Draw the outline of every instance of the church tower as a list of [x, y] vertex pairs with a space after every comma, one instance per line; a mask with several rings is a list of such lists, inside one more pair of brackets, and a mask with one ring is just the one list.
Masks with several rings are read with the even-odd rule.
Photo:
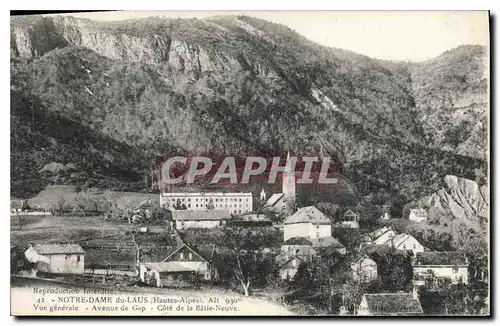
[[292, 170], [291, 164], [291, 161], [290, 154], [288, 151], [286, 164], [284, 173], [283, 174], [282, 187], [282, 191], [284, 195], [284, 199], [285, 199], [290, 202], [295, 202], [296, 196], [295, 172], [293, 168]]
[[260, 194], [260, 198], [261, 202], [265, 202], [267, 198], [267, 195], [264, 189], [265, 188], [263, 188]]

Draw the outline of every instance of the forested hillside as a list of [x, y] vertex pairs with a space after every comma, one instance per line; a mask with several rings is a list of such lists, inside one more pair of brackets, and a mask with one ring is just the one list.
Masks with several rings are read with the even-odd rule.
[[[441, 178], [450, 173], [484, 183], [486, 156], [460, 149], [484, 145], [487, 108], [483, 94], [487, 80], [479, 76], [486, 50], [480, 47], [468, 46], [450, 51], [435, 60], [418, 64], [395, 63], [376, 60], [344, 50], [324, 47], [309, 41], [286, 27], [246, 16], [181, 20], [158, 18], [107, 23], [71, 18], [16, 17], [11, 20], [11, 163], [12, 195], [25, 197], [37, 192], [44, 184], [81, 182], [77, 173], [90, 176], [101, 187], [137, 190], [149, 169], [157, 163], [157, 158], [179, 153], [222, 155], [276, 155], [288, 150], [295, 154], [329, 154], [340, 159], [345, 176], [363, 195], [383, 190], [403, 203], [438, 189]], [[58, 179], [39, 172], [47, 163], [75, 163], [77, 172]], [[478, 60], [459, 76], [443, 75], [449, 64], [457, 67], [462, 60]], [[447, 124], [435, 122], [450, 119], [472, 104], [471, 114], [451, 128]], [[453, 96], [453, 106], [435, 104], [447, 96]], [[466, 121], [474, 121], [475, 128], [462, 128]]]

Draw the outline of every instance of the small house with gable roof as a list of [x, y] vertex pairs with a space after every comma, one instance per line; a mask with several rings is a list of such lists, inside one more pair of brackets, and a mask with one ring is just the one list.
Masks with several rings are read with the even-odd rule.
[[424, 281], [428, 279], [448, 279], [455, 284], [459, 283], [468, 284], [468, 260], [466, 256], [463, 252], [417, 252], [414, 259], [413, 269], [414, 281]]
[[411, 316], [424, 314], [418, 297], [415, 290], [411, 293], [384, 293], [364, 294], [356, 315], [363, 316]]
[[165, 258], [159, 262], [146, 262], [140, 263], [139, 270], [140, 278], [143, 283], [150, 284], [159, 287], [182, 287], [189, 286], [198, 281], [208, 281], [217, 277], [217, 273], [211, 266], [208, 260], [203, 257], [195, 250], [186, 244], [182, 244]]
[[76, 244], [31, 244], [25, 252], [26, 259], [30, 262], [36, 264], [37, 271], [58, 274], [84, 274], [84, 262], [85, 252], [80, 245]]

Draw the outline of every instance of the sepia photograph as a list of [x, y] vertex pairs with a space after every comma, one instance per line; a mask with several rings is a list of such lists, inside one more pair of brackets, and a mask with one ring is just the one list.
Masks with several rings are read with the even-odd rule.
[[490, 284], [490, 13], [486, 11], [104, 11], [53, 13], [10, 13], [10, 310], [12, 316], [294, 316], [361, 317], [490, 317]]

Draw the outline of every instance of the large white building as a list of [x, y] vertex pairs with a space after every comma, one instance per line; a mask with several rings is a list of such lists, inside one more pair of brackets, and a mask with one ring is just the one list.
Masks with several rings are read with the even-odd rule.
[[326, 237], [331, 237], [331, 220], [324, 214], [314, 206], [310, 206], [301, 208], [291, 216], [287, 217], [284, 223], [284, 241], [294, 237], [305, 237], [310, 239], [314, 239]]
[[160, 206], [173, 210], [224, 210], [234, 214], [250, 212], [253, 211], [253, 204], [252, 193], [231, 193], [227, 192], [197, 193], [162, 193], [160, 196]]

